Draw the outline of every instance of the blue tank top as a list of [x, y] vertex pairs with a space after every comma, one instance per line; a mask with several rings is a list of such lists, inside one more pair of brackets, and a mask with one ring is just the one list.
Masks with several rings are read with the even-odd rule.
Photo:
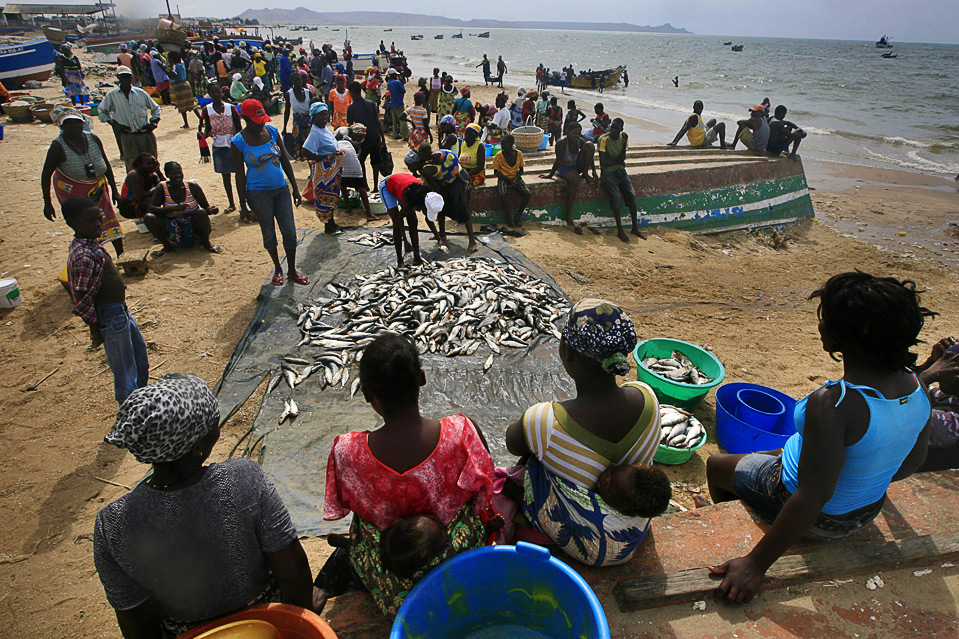
[[246, 168], [246, 187], [248, 191], [277, 190], [287, 185], [281, 162], [281, 144], [278, 130], [270, 124], [265, 126], [271, 137], [270, 141], [258, 146], [251, 146], [247, 144], [241, 133], [237, 133], [232, 139], [232, 143], [242, 152]]
[[[874, 503], [883, 497], [893, 477], [913, 448], [920, 433], [929, 419], [931, 407], [925, 392], [913, 374], [917, 388], [906, 397], [887, 399], [871, 387], [849, 384], [843, 380], [826, 382], [825, 386], [841, 385], [841, 393], [836, 407], [843, 401], [847, 387], [858, 391], [865, 401], [869, 410], [870, 420], [865, 433], [859, 441], [846, 448], [846, 459], [833, 495], [821, 510], [826, 515], [842, 515]], [[782, 455], [782, 481], [787, 490], [794, 494], [798, 486], [798, 467], [801, 450], [807, 397], [796, 403], [794, 418], [797, 433], [788, 439]]]

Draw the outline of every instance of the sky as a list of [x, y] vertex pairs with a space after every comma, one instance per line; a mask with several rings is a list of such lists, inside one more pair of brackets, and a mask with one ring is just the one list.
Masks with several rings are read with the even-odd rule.
[[[729, 0], [606, 0], [585, 4], [580, 0], [527, 0], [523, 2], [521, 15], [517, 15], [515, 0], [486, 0], [480, 3], [438, 3], [434, 0], [406, 0], [398, 5], [380, 0], [352, 0], [338, 9], [331, 3], [320, 3], [307, 0], [255, 0], [260, 4], [254, 7], [246, 0], [170, 0], [171, 8], [179, 3], [181, 14], [226, 17], [237, 15], [248, 8], [294, 8], [302, 6], [318, 11], [352, 10], [357, 11], [395, 11], [445, 16], [459, 19], [486, 18], [511, 20], [538, 19], [622, 22], [656, 26], [667, 22], [698, 34], [750, 36], [875, 40], [886, 33], [896, 41], [927, 42], [959, 44], [959, 0], [803, 0], [788, 2]], [[165, 8], [161, 0], [117, 0], [119, 13], [138, 16], [157, 14]]]

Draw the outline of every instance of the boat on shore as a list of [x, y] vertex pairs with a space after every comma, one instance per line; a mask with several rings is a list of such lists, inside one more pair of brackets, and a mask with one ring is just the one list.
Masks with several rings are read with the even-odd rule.
[[0, 47], [0, 80], [8, 89], [17, 88], [29, 81], [46, 81], [51, 77], [54, 67], [54, 46], [48, 39], [41, 39]]
[[[756, 155], [749, 152], [721, 150], [716, 147], [701, 149], [686, 147], [673, 148], [662, 145], [639, 145], [628, 149], [624, 166], [636, 192], [639, 223], [642, 227], [667, 227], [683, 229], [694, 234], [706, 234], [737, 230], [774, 227], [781, 229], [812, 218], [814, 211], [801, 160]], [[527, 222], [561, 226], [565, 223], [566, 189], [562, 180], [549, 180], [538, 176], [551, 168], [554, 158], [553, 152], [527, 152], [524, 158], [526, 165], [524, 177], [532, 195], [526, 214]], [[615, 227], [616, 219], [610, 208], [607, 195], [600, 183], [582, 182], [573, 206], [572, 217], [575, 222], [587, 222], [590, 226]], [[470, 207], [474, 224], [502, 223], [503, 215], [496, 184], [488, 182], [471, 190]]]

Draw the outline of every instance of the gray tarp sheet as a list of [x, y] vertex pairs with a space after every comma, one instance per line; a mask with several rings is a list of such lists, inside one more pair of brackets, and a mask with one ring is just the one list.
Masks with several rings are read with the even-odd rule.
[[[376, 428], [383, 423], [359, 393], [350, 401], [349, 386], [320, 390], [319, 376], [311, 376], [291, 391], [284, 382], [264, 398], [251, 430], [237, 452], [258, 459], [285, 501], [300, 535], [321, 535], [348, 530], [349, 518], [334, 522], [323, 522], [326, 463], [334, 437], [344, 432]], [[298, 269], [311, 277], [311, 285], [274, 287], [268, 282], [261, 288], [258, 307], [246, 332], [240, 340], [216, 389], [223, 421], [246, 402], [266, 376], [277, 373], [282, 356], [290, 355], [310, 360], [319, 349], [309, 346], [298, 347], [297, 304], [318, 297], [330, 297], [325, 285], [332, 281], [347, 285], [354, 275], [374, 272], [396, 263], [392, 246], [374, 249], [346, 241], [358, 230], [334, 239], [312, 231], [305, 231], [297, 254]], [[490, 371], [482, 373], [482, 366], [489, 353], [485, 347], [468, 357], [449, 357], [426, 353], [422, 359], [428, 382], [421, 393], [421, 412], [436, 417], [463, 412], [485, 431], [497, 465], [509, 465], [513, 460], [504, 447], [503, 432], [532, 403], [569, 397], [574, 387], [561, 368], [557, 339], [541, 337], [528, 349], [503, 348]], [[496, 234], [486, 237], [478, 255], [503, 260], [549, 283], [563, 299], [567, 296], [549, 276]], [[299, 416], [292, 422], [277, 424], [285, 399], [292, 396], [299, 405]], [[433, 249], [422, 252], [426, 260], [449, 259]], [[463, 255], [460, 237], [451, 245], [451, 257]], [[421, 234], [421, 246], [436, 247], [431, 240]], [[350, 382], [359, 370], [354, 366]]]

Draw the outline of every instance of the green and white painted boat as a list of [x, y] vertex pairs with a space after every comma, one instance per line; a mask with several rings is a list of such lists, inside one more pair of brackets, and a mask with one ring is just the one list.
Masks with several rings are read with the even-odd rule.
[[[750, 152], [648, 145], [631, 148], [627, 154], [626, 167], [636, 193], [640, 225], [647, 227], [673, 227], [699, 234], [768, 227], [784, 228], [815, 217], [801, 159], [755, 155]], [[524, 178], [533, 196], [525, 216], [525, 221], [549, 224], [565, 224], [566, 183], [558, 178], [548, 180], [541, 177], [552, 165], [554, 154], [550, 151], [525, 154]], [[582, 182], [573, 210], [573, 220], [596, 226], [616, 226], [605, 192], [598, 182]], [[473, 220], [482, 223], [505, 223], [488, 157], [486, 185], [473, 189], [470, 199]], [[516, 206], [517, 198], [510, 197], [511, 206]], [[623, 208], [624, 221], [628, 219], [628, 212]]]

